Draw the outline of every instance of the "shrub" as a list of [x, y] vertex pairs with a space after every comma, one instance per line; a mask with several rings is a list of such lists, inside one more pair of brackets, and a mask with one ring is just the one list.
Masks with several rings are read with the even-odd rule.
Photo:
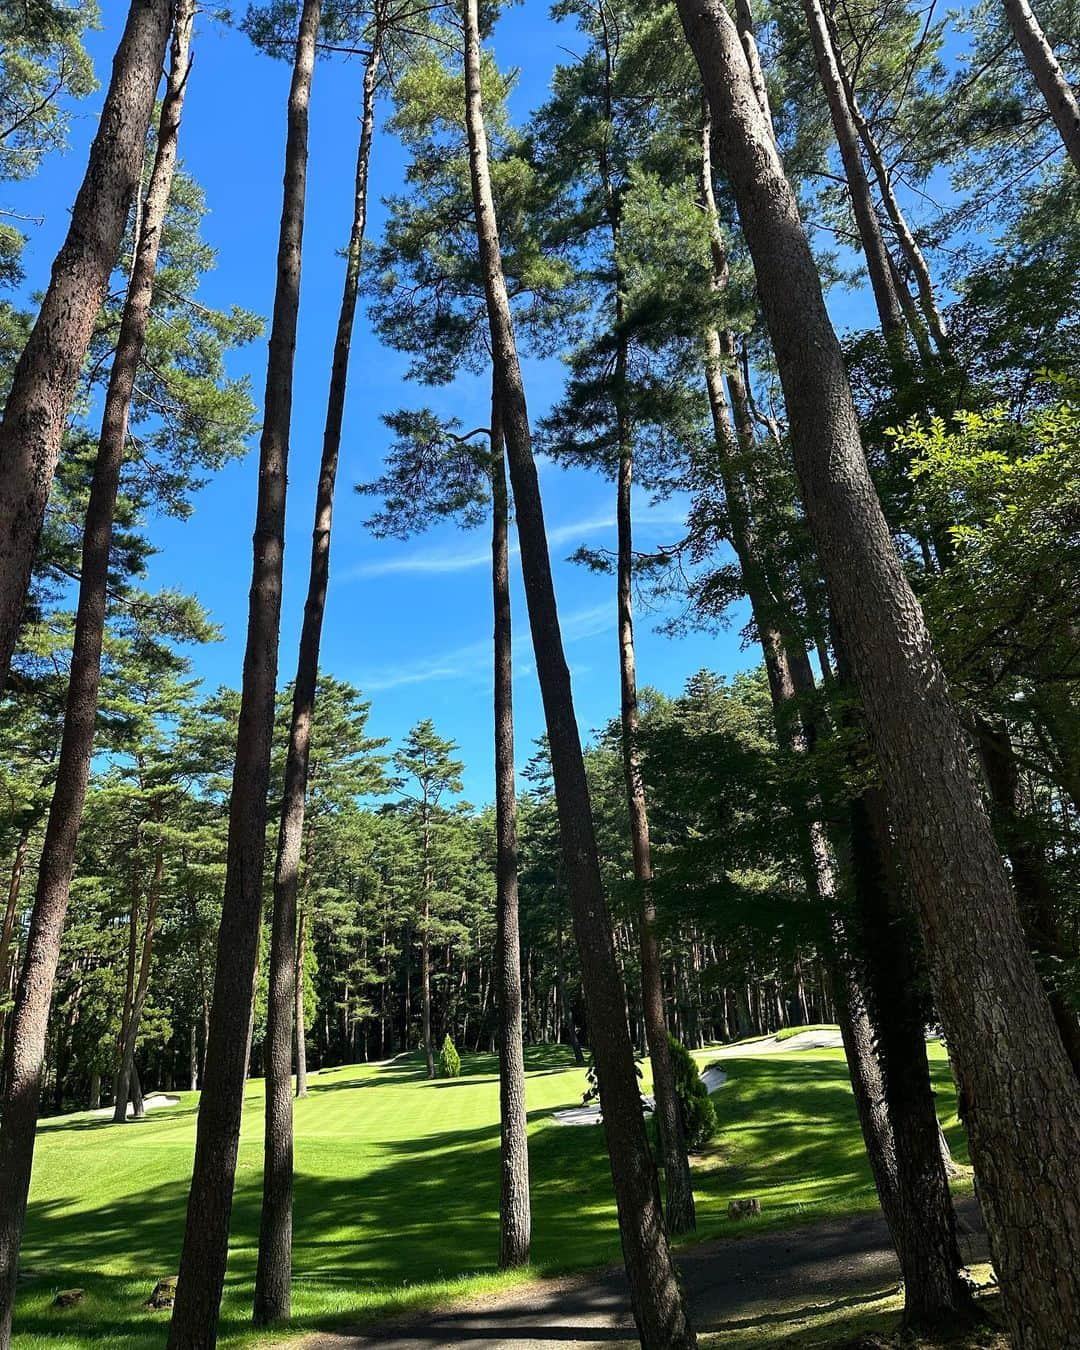
[[715, 1108], [701, 1079], [695, 1062], [687, 1049], [680, 1041], [669, 1035], [669, 1046], [676, 1091], [681, 1113], [684, 1135], [688, 1149], [696, 1150], [704, 1147], [715, 1134], [717, 1123]]
[[[600, 1091], [597, 1066], [594, 1057], [590, 1054], [586, 1073], [587, 1087], [582, 1099], [582, 1105], [588, 1105], [599, 1102]], [[640, 1064], [636, 1060], [634, 1065], [636, 1077], [641, 1080], [643, 1076]], [[647, 1106], [646, 1098], [642, 1097], [642, 1103], [643, 1107]]]
[[440, 1071], [441, 1077], [456, 1078], [460, 1073], [461, 1061], [458, 1053], [449, 1034], [446, 1034], [439, 1058]]

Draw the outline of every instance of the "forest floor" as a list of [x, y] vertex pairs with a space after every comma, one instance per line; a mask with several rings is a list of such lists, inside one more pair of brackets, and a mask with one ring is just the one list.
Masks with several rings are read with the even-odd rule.
[[[460, 1079], [427, 1081], [417, 1056], [314, 1073], [308, 1098], [297, 1103], [294, 1316], [287, 1333], [297, 1335], [380, 1322], [398, 1313], [444, 1307], [465, 1295], [479, 1299], [528, 1282], [615, 1264], [619, 1249], [602, 1129], [558, 1129], [553, 1112], [580, 1103], [586, 1079], [562, 1047], [535, 1047], [526, 1052], [534, 1226], [533, 1265], [527, 1273], [506, 1276], [496, 1271], [499, 1143], [497, 1066], [494, 1056], [465, 1056]], [[96, 1345], [115, 1350], [158, 1350], [168, 1315], [145, 1308], [157, 1279], [176, 1271], [193, 1147], [197, 1095], [184, 1093], [179, 1103], [124, 1126], [83, 1113], [41, 1123], [24, 1246], [15, 1342], [19, 1350], [67, 1350]], [[830, 1049], [761, 1053], [749, 1042], [738, 1055], [724, 1054], [729, 1079], [714, 1096], [720, 1123], [717, 1145], [694, 1160], [700, 1239], [747, 1235], [748, 1225], [727, 1220], [727, 1203], [735, 1196], [758, 1196], [764, 1213], [750, 1224], [755, 1236], [877, 1211], [841, 1051]], [[263, 1083], [252, 1079], [247, 1088], [220, 1345], [280, 1345], [249, 1330], [261, 1190]], [[967, 1157], [944, 1051], [930, 1046], [940, 1113], [957, 1157]], [[70, 1309], [53, 1306], [57, 1290], [85, 1289], [85, 1297]], [[715, 1047], [696, 1056], [703, 1067], [719, 1056]]]

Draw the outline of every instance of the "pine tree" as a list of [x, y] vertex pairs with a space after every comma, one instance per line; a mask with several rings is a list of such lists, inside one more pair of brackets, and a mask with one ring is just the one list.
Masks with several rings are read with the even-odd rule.
[[[8, 1343], [18, 1256], [29, 1186], [47, 1024], [94, 739], [112, 532], [133, 387], [143, 349], [160, 243], [171, 189], [183, 101], [190, 69], [189, 47], [195, 7], [183, 4], [175, 13], [167, 94], [162, 107], [155, 160], [135, 249], [135, 258], [108, 392], [85, 524], [79, 597], [63, 736], [29, 936], [13, 1014], [0, 1141], [4, 1180], [0, 1201], [0, 1345]], [[132, 1034], [125, 1044], [121, 1080], [126, 1098], [139, 1016], [132, 1011]], [[144, 1002], [150, 961], [147, 949], [138, 985]]]
[[195, 1158], [177, 1290], [168, 1342], [171, 1348], [214, 1342], [228, 1253], [228, 1238], [262, 912], [262, 878], [280, 616], [287, 469], [306, 186], [309, 98], [321, 9], [319, 0], [305, 0], [299, 25], [288, 105], [283, 209], [279, 236], [277, 282], [269, 348], [247, 640], [230, 813], [228, 859], [204, 1082], [199, 1112]]
[[542, 506], [502, 258], [489, 168], [481, 79], [479, 21], [476, 0], [464, 0], [464, 56], [467, 132], [478, 251], [485, 287], [495, 388], [507, 449], [534, 648], [551, 749], [564, 850], [596, 1057], [603, 1081], [603, 1112], [634, 1314], [643, 1343], [675, 1347], [695, 1344], [679, 1291], [661, 1215], [656, 1174], [649, 1153], [639, 1106], [620, 975], [616, 964], [596, 848], [589, 796], [552, 583]]
[[431, 720], [425, 719], [414, 727], [392, 760], [398, 775], [398, 787], [415, 805], [419, 837], [421, 865], [419, 919], [421, 955], [422, 1042], [428, 1078], [436, 1077], [432, 1033], [431, 961], [432, 933], [432, 899], [435, 888], [436, 835], [439, 827], [441, 803], [445, 797], [461, 792], [461, 774], [465, 765], [451, 756], [458, 747], [455, 742], [438, 735]]
[[[918, 904], [938, 1005], [955, 1058], [997, 1266], [1018, 1345], [1051, 1346], [1065, 1333], [1060, 1310], [1080, 1303], [1077, 1273], [1059, 1258], [1075, 1242], [1080, 1218], [1065, 1180], [1080, 1164], [1079, 1091], [1025, 944], [1010, 886], [969, 769], [968, 753], [917, 603], [900, 568], [863, 455], [847, 377], [791, 190], [753, 93], [737, 33], [725, 10], [710, 0], [680, 0], [679, 10], [710, 99], [719, 154], [738, 203], [784, 388], [803, 500], [881, 768], [900, 854]], [[1061, 1174], [1054, 1205], [1033, 1202], [1039, 1178]], [[987, 1057], [985, 1046], [1004, 1026], [1009, 1048], [1001, 1057]], [[972, 986], [971, 971], [983, 970], [988, 983]]]
[[78, 377], [117, 257], [128, 211], [138, 182], [143, 150], [172, 20], [170, 0], [133, 0], [113, 65], [113, 71], [82, 186], [73, 207], [71, 228], [57, 257], [41, 307], [13, 375], [0, 427], [0, 552], [3, 579], [0, 583], [0, 688], [5, 686], [22, 616], [47, 498]]

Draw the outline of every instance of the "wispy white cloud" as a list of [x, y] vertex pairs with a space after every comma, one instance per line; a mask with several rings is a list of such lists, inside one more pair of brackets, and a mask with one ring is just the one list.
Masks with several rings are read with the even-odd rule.
[[[415, 661], [359, 673], [356, 681], [366, 694], [440, 680], [480, 680], [490, 684], [492, 661], [491, 641], [485, 640], [465, 645], [430, 657], [419, 658]], [[614, 623], [614, 605], [609, 602], [565, 614], [561, 624], [563, 640], [566, 645], [593, 637], [610, 630]], [[531, 673], [533, 666], [531, 639], [526, 626], [522, 626], [513, 640], [513, 666], [516, 678]]]
[[490, 562], [490, 551], [464, 549], [458, 552], [420, 552], [382, 559], [358, 565], [346, 572], [343, 579], [350, 580], [374, 578], [387, 575], [452, 573], [471, 570]]
[[[341, 580], [358, 580], [395, 575], [430, 575], [458, 573], [490, 565], [490, 549], [481, 547], [472, 547], [471, 541], [460, 549], [423, 550], [362, 563], [344, 573]], [[549, 547], [554, 548], [614, 529], [616, 521], [612, 512], [565, 523], [548, 529]], [[684, 525], [686, 514], [664, 504], [652, 510], [643, 512], [636, 522], [638, 530]], [[511, 555], [516, 556], [519, 550], [516, 541], [511, 544]]]

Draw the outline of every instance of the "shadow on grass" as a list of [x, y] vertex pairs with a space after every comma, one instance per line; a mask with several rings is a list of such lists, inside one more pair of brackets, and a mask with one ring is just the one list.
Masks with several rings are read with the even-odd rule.
[[[323, 1291], [350, 1292], [382, 1314], [402, 1287], [496, 1272], [498, 1255], [498, 1118], [474, 1128], [439, 1129], [440, 1108], [432, 1106], [429, 1132], [396, 1141], [371, 1140], [357, 1156], [356, 1175], [329, 1175], [304, 1168], [309, 1148], [315, 1168], [334, 1164], [315, 1142], [298, 1139], [294, 1234], [297, 1328], [323, 1325], [342, 1316], [319, 1311]], [[24, 1263], [42, 1274], [21, 1284], [16, 1315], [17, 1333], [121, 1346], [160, 1342], [164, 1317], [142, 1307], [157, 1279], [176, 1270], [182, 1238], [188, 1179], [187, 1175], [110, 1200], [79, 1192], [76, 1184], [61, 1197], [30, 1203]], [[536, 1267], [540, 1273], [615, 1259], [619, 1249], [602, 1134], [539, 1128], [531, 1138]], [[242, 1149], [235, 1196], [223, 1332], [243, 1332], [254, 1274], [261, 1193], [261, 1162], [251, 1165], [259, 1150]], [[407, 1064], [382, 1066], [372, 1077], [312, 1086], [312, 1093], [390, 1081], [425, 1086], [422, 1067]], [[50, 1305], [54, 1290], [75, 1286], [87, 1289], [86, 1302], [63, 1312]], [[79, 1132], [100, 1122], [69, 1120], [47, 1128]], [[190, 1165], [188, 1149], [178, 1148], [175, 1167]], [[530, 1113], [534, 1123], [551, 1114], [547, 1109]], [[169, 1114], [194, 1116], [194, 1106]], [[358, 1138], [363, 1132], [362, 1111], [357, 1118]]]
[[105, 1130], [114, 1130], [118, 1133], [136, 1130], [164, 1121], [173, 1122], [189, 1117], [194, 1118], [198, 1111], [197, 1098], [192, 1104], [160, 1108], [156, 1108], [140, 1118], [130, 1117], [122, 1124], [113, 1120], [111, 1115], [107, 1117], [89, 1118], [84, 1115], [53, 1117], [40, 1121], [37, 1131], [39, 1136], [60, 1133], [76, 1132], [81, 1133]]
[[825, 1303], [814, 1303], [799, 1307], [787, 1307], [778, 1311], [761, 1313], [748, 1317], [725, 1320], [710, 1320], [698, 1323], [697, 1331], [709, 1333], [760, 1329], [771, 1326], [787, 1325], [842, 1311], [852, 1311], [870, 1306], [890, 1296], [901, 1292], [903, 1286], [893, 1281], [875, 1289], [835, 1298]]
[[[379, 1319], [408, 1301], [407, 1287], [496, 1273], [498, 1252], [499, 1129], [495, 1105], [490, 1122], [464, 1129], [440, 1129], [443, 1112], [436, 1097], [416, 1099], [419, 1133], [404, 1139], [363, 1141], [363, 1108], [356, 1115], [355, 1158], [343, 1167], [331, 1138], [298, 1137], [294, 1233], [295, 1311], [291, 1332]], [[142, 1307], [159, 1277], [175, 1272], [182, 1236], [191, 1150], [173, 1139], [168, 1166], [183, 1174], [108, 1201], [79, 1191], [76, 1176], [66, 1197], [30, 1203], [24, 1261], [42, 1274], [21, 1284], [15, 1322], [19, 1335], [135, 1350], [162, 1342], [167, 1316]], [[764, 1196], [767, 1228], [812, 1219], [873, 1195], [843, 1059], [825, 1056], [777, 1063], [748, 1058], [727, 1063], [732, 1078], [716, 1097], [723, 1159], [694, 1159], [702, 1234], [739, 1236], [745, 1230], [722, 1218], [733, 1191]], [[535, 1274], [554, 1274], [618, 1261], [619, 1245], [603, 1129], [566, 1129], [547, 1123], [554, 1105], [529, 1112]], [[246, 1333], [255, 1265], [261, 1189], [260, 1149], [244, 1145], [237, 1183], [221, 1335], [234, 1343]], [[410, 1055], [362, 1072], [348, 1065], [339, 1081], [311, 1080], [310, 1095], [385, 1085], [427, 1086], [422, 1057]], [[529, 1074], [549, 1074], [574, 1066], [568, 1047], [531, 1047], [525, 1054]], [[456, 1086], [496, 1077], [495, 1056], [466, 1056], [462, 1080], [433, 1080], [430, 1086]], [[51, 1307], [52, 1291], [73, 1286], [87, 1288], [86, 1303], [64, 1312]], [[44, 1123], [42, 1133], [108, 1128], [109, 1121], [69, 1119]], [[193, 1119], [197, 1107], [190, 1104], [159, 1113], [160, 1120]], [[447, 1298], [417, 1290], [416, 1311]], [[566, 1339], [612, 1339], [577, 1327]]]

